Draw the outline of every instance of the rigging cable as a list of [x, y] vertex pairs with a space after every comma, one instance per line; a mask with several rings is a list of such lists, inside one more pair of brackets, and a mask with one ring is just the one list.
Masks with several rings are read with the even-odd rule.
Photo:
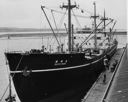
[[[9, 87], [9, 84], [11, 83], [9, 83], [6, 88], [0, 100], [0, 102], [2, 102], [3, 99]], [[16, 67], [16, 71], [17, 71], [21, 62], [23, 58], [23, 55], [22, 55]], [[14, 77], [16, 73], [14, 73], [12, 77], [13, 80], [13, 76]], [[7, 57], [6, 60], [7, 62]], [[11, 73], [10, 72], [10, 74], [11, 74]]]
[[[57, 26], [55, 19], [52, 8], [51, 11], [51, 12], [53, 19], [55, 25], [56, 31], [57, 29], [57, 35], [59, 31], [58, 29]], [[60, 37], [58, 37], [60, 44], [61, 42], [59, 38]], [[51, 40], [52, 40], [52, 39], [51, 38]]]
[[[90, 39], [86, 40], [86, 43], [91, 39], [95, 36], [92, 36]], [[98, 27], [103, 21], [102, 20], [96, 28], [97, 30]], [[97, 32], [98, 33], [101, 31]], [[102, 30], [103, 30], [103, 29], [102, 28]]]
[[[114, 19], [110, 19], [108, 20], [112, 20], [111, 21], [106, 24], [105, 27], [102, 27], [100, 30], [106, 29], [104, 28], [107, 26], [114, 21], [113, 20]], [[80, 46], [79, 48], [84, 45], [85, 42], [87, 41], [88, 42], [90, 39], [88, 41], [87, 40], [90, 36], [94, 31], [93, 30], [87, 39], [85, 39], [85, 40]], [[102, 20], [96, 28], [97, 29], [99, 25], [104, 21]], [[101, 31], [97, 32], [99, 33]]]
[[[93, 13], [84, 9], [80, 8], [81, 12], [84, 13], [85, 12], [91, 15], [93, 15]], [[102, 16], [98, 14], [98, 15], [100, 18], [99, 19], [103, 17], [104, 16]]]
[[[110, 21], [109, 23], [105, 25], [105, 27], [102, 27], [101, 30], [105, 29], [106, 26], [107, 26], [112, 22], [114, 21]], [[105, 39], [100, 43], [102, 43], [107, 39]], [[114, 27], [115, 23], [114, 24], [112, 28]], [[88, 42], [91, 38], [87, 41]], [[98, 34], [100, 32], [99, 30]], [[113, 34], [115, 33], [114, 31]]]
[[[111, 31], [113, 31], [114, 28], [117, 21], [115, 21], [112, 27]], [[112, 34], [112, 36], [110, 40], [112, 40], [114, 35], [116, 31], [116, 29]]]
[[54, 31], [48, 18], [44, 10], [44, 6], [41, 6], [41, 8], [44, 13], [47, 20], [52, 31], [58, 44], [60, 47], [60, 44]]
[[53, 19], [57, 32], [58, 32], [58, 30], [55, 18], [53, 12], [53, 10], [51, 10], [51, 12]]
[[[72, 11], [74, 16], [80, 27], [82, 30], [82, 28], [76, 16], [75, 15], [73, 9]], [[86, 38], [87, 39], [82, 42], [84, 45], [84, 41], [85, 41], [90, 37], [93, 32]], [[102, 23], [102, 22], [101, 21], [101, 23]], [[80, 45], [80, 47], [81, 47], [81, 46]]]
[[[54, 22], [57, 32], [58, 35], [59, 31], [59, 30], [57, 26], [55, 18], [53, 12], [53, 10], [51, 10], [52, 15]], [[61, 40], [58, 36], [60, 42], [61, 44]]]
[[75, 14], [73, 10], [72, 11], [72, 12], [76, 20], [76, 21], [80, 27], [81, 28], [82, 28]]
[[[45, 6], [46, 9], [51, 10], [52, 10], [57, 13], [64, 14], [64, 12], [59, 11], [52, 9], [49, 8]], [[84, 18], [90, 18], [90, 16], [86, 16], [76, 15], [77, 17]], [[73, 14], [70, 15], [75, 16]], [[68, 15], [67, 12], [66, 15]]]
[[116, 21], [115, 21], [112, 27], [112, 31], [113, 29], [114, 28], [116, 23], [118, 22]]
[[93, 13], [84, 9], [80, 8], [78, 9], [80, 9], [83, 14], [84, 12], [84, 11], [89, 14], [92, 15]]
[[[94, 29], [89, 35], [81, 44], [79, 47], [79, 48], [83, 46], [91, 35], [92, 34], [94, 33]], [[103, 21], [102, 21], [97, 25], [96, 30], [98, 28]]]
[[[8, 84], [5, 90], [4, 91], [4, 92], [0, 100], [0, 102], [2, 102], [3, 99], [9, 87], [9, 84]], [[7, 73], [9, 73], [8, 67], [7, 69]], [[6, 63], [7, 65], [7, 60], [5, 56]]]
[[59, 24], [60, 24], [59, 26], [61, 29], [62, 23], [67, 12], [67, 9], [64, 14], [60, 20]]
[[9, 87], [9, 84], [8, 84], [0, 100], [0, 102], [2, 102], [3, 99]]
[[[59, 22], [59, 28], [60, 30], [63, 23], [67, 10], [66, 10], [64, 14], [61, 18]], [[57, 30], [57, 33], [59, 33], [59, 30]], [[52, 13], [54, 11], [53, 9]], [[55, 42], [54, 40], [54, 42], [53, 45]], [[68, 33], [67, 31], [66, 33]], [[56, 25], [57, 25], [57, 24], [56, 23]]]

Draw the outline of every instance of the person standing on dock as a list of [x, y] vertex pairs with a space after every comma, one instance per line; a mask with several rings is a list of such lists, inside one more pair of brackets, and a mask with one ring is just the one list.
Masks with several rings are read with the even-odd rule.
[[107, 57], [105, 56], [104, 60], [104, 64], [105, 70], [109, 70], [109, 65]]
[[107, 57], [105, 55], [104, 62], [103, 61], [105, 69], [103, 76], [103, 82], [105, 85], [106, 81], [106, 71], [109, 70], [109, 66]]
[[106, 73], [104, 71], [103, 80], [104, 85], [106, 82]]

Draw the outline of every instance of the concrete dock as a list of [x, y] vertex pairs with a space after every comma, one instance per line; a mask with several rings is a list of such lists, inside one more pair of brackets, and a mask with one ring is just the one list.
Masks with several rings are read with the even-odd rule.
[[[117, 101], [107, 101], [105, 100], [110, 98], [108, 97], [106, 98], [105, 96], [109, 96], [105, 94], [108, 93], [109, 88], [112, 82], [115, 75], [116, 71], [118, 68], [118, 66], [121, 61], [124, 54], [125, 48], [120, 48], [122, 49], [118, 49], [116, 53], [112, 58], [110, 62], [109, 70], [106, 71], [106, 72], [101, 73], [101, 74], [94, 84], [93, 85], [86, 95], [82, 100], [82, 102], [119, 102]], [[103, 77], [104, 73], [106, 73], [106, 81], [107, 82], [103, 83]], [[118, 62], [115, 67], [115, 70], [112, 70], [113, 66], [113, 64], [116, 62]], [[128, 70], [126, 71], [128, 72]], [[128, 73], [126, 74], [128, 75]], [[127, 83], [128, 85], [128, 82]]]
[[110, 86], [110, 87], [106, 93], [106, 95], [104, 97], [103, 102], [128, 102], [128, 45], [125, 51], [122, 59], [120, 63], [116, 73], [115, 74], [114, 78]]

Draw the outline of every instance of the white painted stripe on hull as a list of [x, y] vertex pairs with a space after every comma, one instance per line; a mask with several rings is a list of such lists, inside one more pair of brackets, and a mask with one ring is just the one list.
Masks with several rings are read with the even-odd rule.
[[[25, 72], [43, 72], [54, 71], [58, 71], [65, 70], [74, 69], [82, 67], [86, 67], [87, 66], [95, 63], [101, 60], [103, 58], [100, 59], [90, 63], [77, 66], [68, 67], [64, 68], [60, 68], [50, 69], [36, 70], [31, 70], [33, 71], [28, 70]], [[23, 71], [9, 71], [12, 73], [23, 73]]]

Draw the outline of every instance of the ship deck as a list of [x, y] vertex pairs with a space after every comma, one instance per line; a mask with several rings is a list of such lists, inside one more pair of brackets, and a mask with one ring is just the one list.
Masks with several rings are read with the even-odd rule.
[[[106, 80], [105, 84], [103, 81], [103, 77], [104, 73], [102, 73], [101, 74], [94, 84], [92, 86], [88, 92], [82, 100], [82, 102], [126, 102], [126, 99], [128, 102], [128, 98], [125, 97], [128, 97], [128, 71], [127, 67], [128, 69], [128, 64], [126, 64], [126, 59], [128, 60], [125, 56], [127, 56], [126, 53], [127, 51], [126, 50], [122, 48], [123, 49], [118, 49], [116, 53], [112, 58], [110, 62], [109, 71], [108, 69], [105, 73], [106, 73]], [[114, 71], [112, 70], [113, 66], [113, 65], [117, 60], [118, 62], [118, 64], [116, 66]]]

